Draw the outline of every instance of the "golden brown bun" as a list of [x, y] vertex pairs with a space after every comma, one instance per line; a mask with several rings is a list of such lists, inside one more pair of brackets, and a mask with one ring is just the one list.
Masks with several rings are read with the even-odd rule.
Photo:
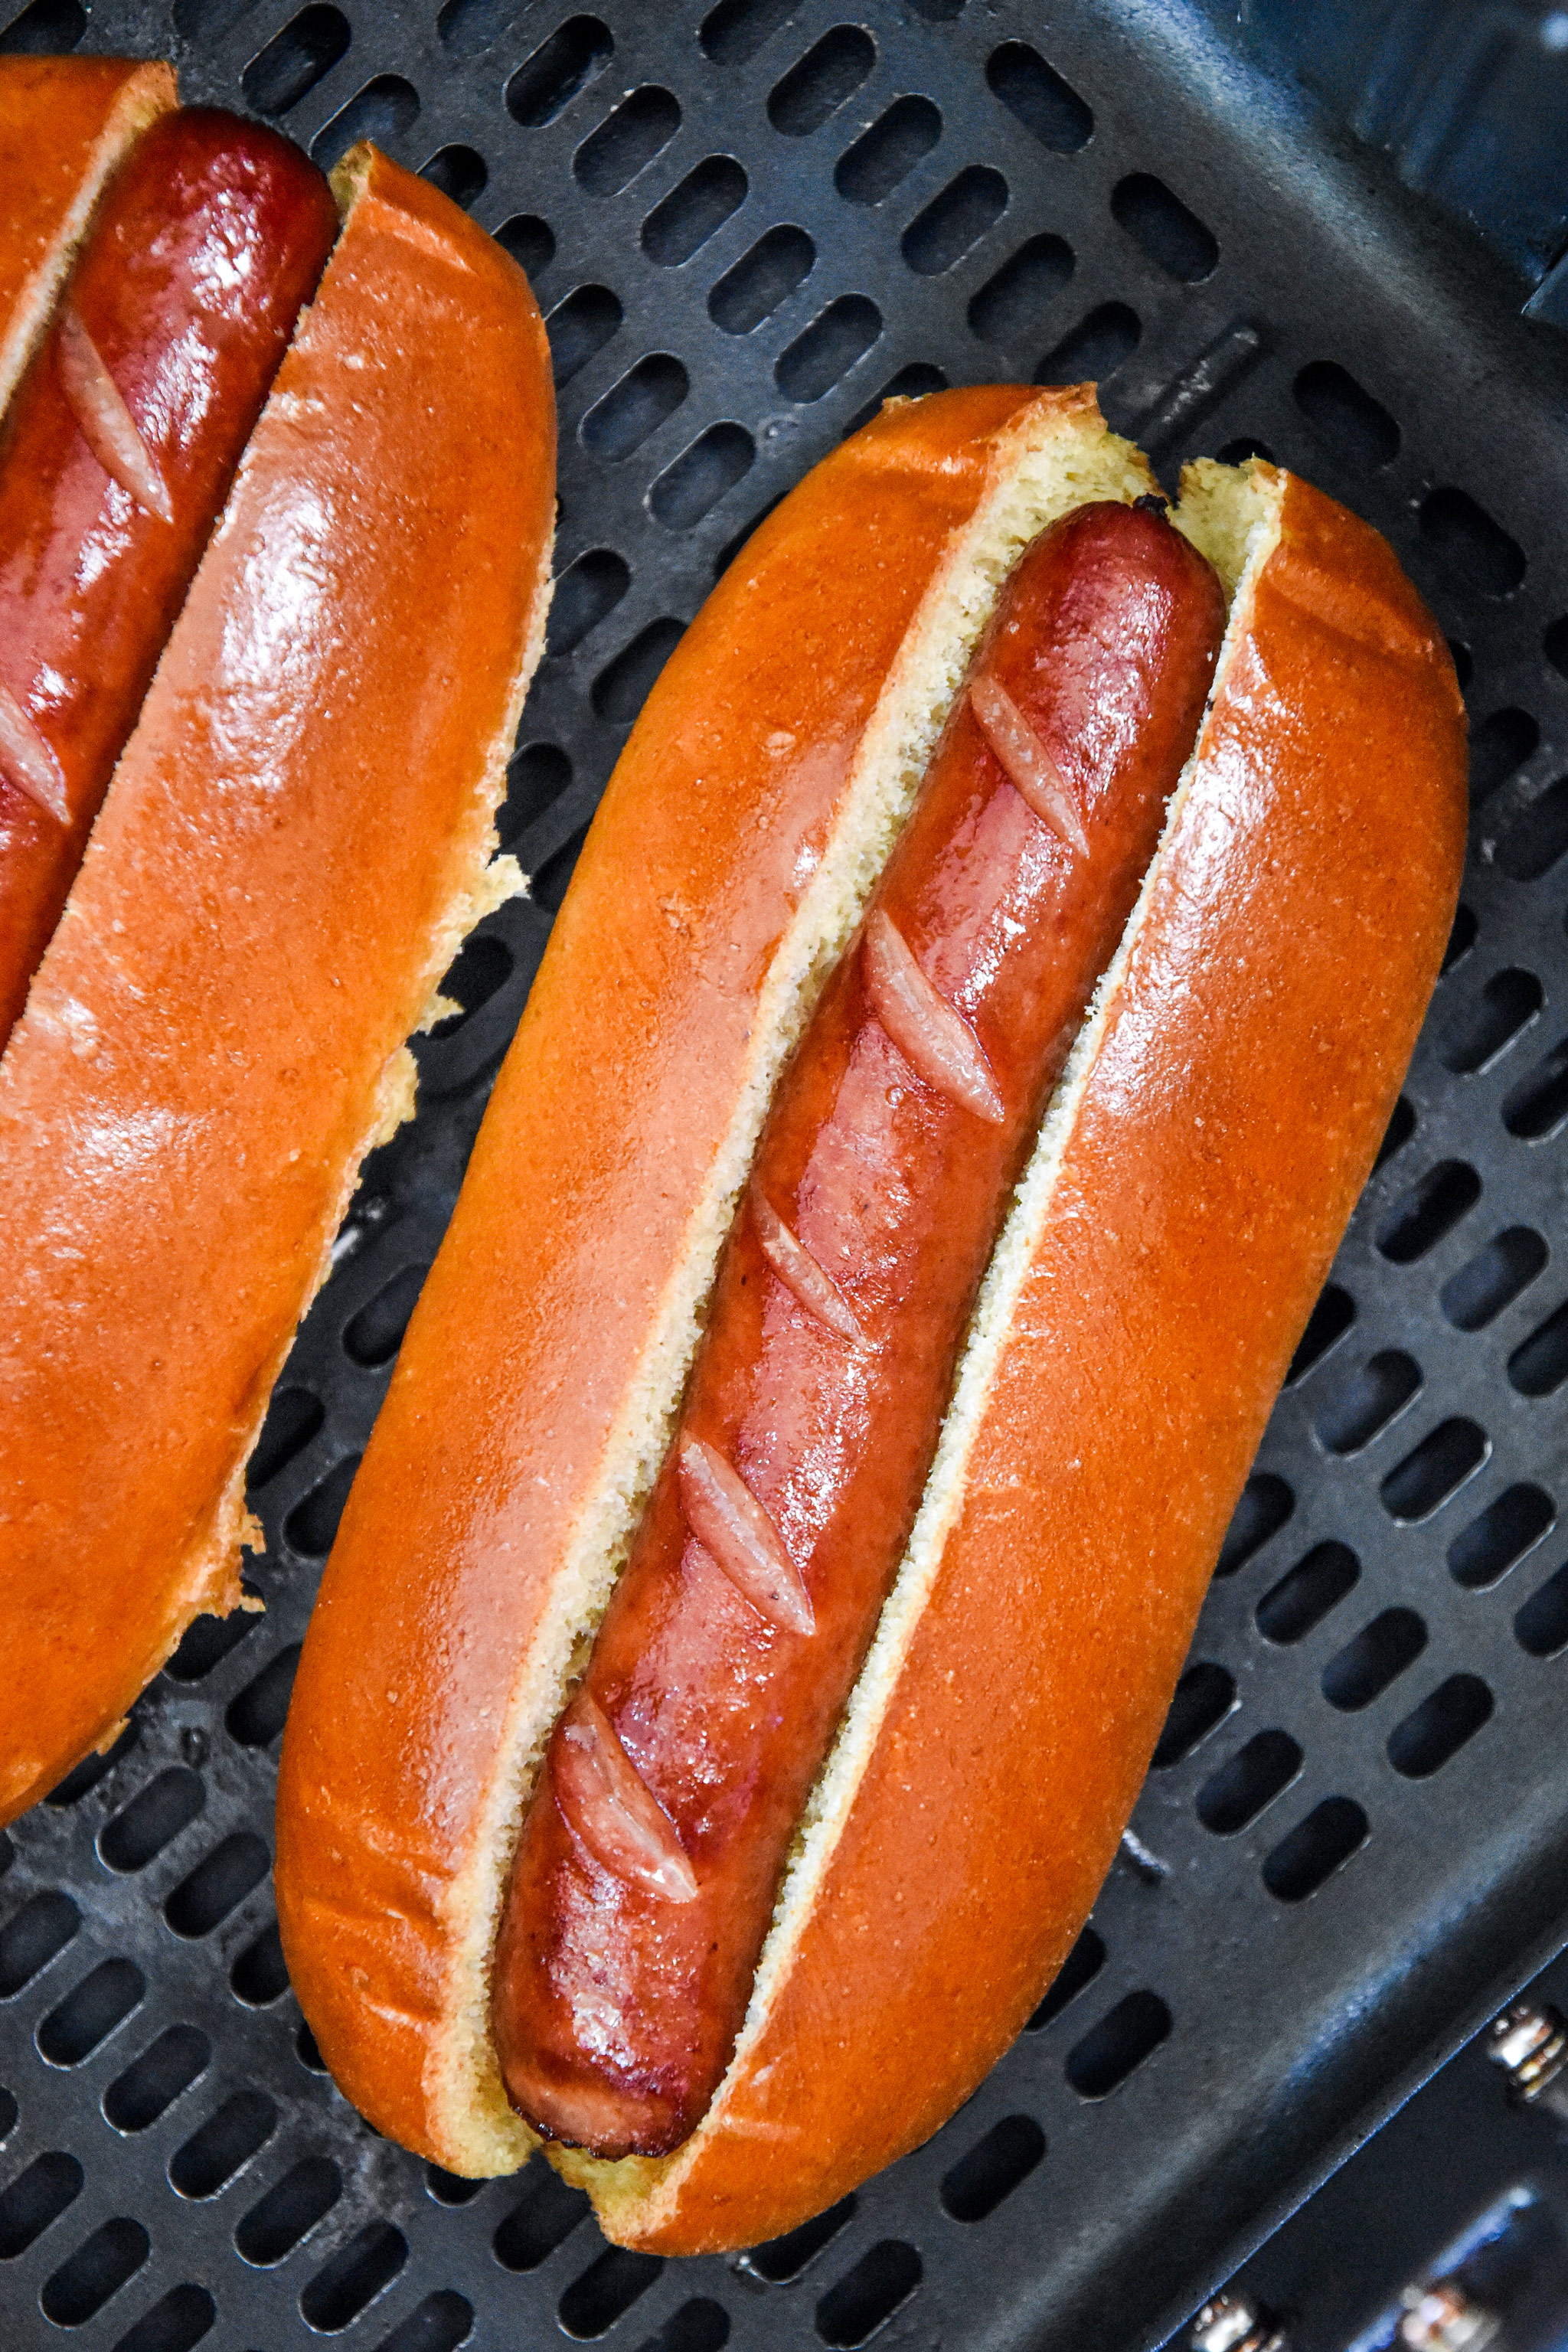
[[0, 409], [4, 408], [50, 312], [104, 183], [147, 125], [176, 103], [175, 76], [170, 65], [107, 58], [0, 58], [0, 189], [4, 189], [4, 217], [0, 224]]
[[[783, 2232], [929, 2135], [974, 2086], [1038, 2000], [1092, 1902], [1148, 1762], [1219, 1543], [1274, 1394], [1382, 1134], [1442, 953], [1464, 849], [1464, 722], [1447, 648], [1381, 540], [1307, 486], [1260, 467], [1195, 469], [1181, 520], [1237, 590], [1211, 713], [1128, 935], [1058, 1095], [992, 1268], [916, 1534], [785, 1884], [733, 2066], [700, 2132], [669, 2159], [605, 2164], [552, 2150], [616, 2241], [669, 2252], [729, 2249]], [[1003, 479], [1047, 445], [1071, 456], [1078, 497], [1137, 493], [1084, 394], [951, 394], [885, 415], [812, 476], [742, 557], [671, 661], [610, 784], [344, 1519], [296, 1685], [279, 1790], [279, 1908], [294, 1984], [337, 2080], [381, 2128], [458, 2170], [498, 2169], [532, 2144], [486, 2074], [486, 1976], [499, 1879], [565, 1657], [542, 1633], [593, 1542], [615, 1548], [658, 1438], [645, 1394], [689, 1254], [709, 1248], [709, 1206], [780, 941], [933, 613], [952, 621], [953, 552]]]
[[368, 149], [343, 166], [344, 229], [274, 387], [100, 817], [77, 883], [0, 1069], [0, 1622], [18, 1675], [0, 1733], [0, 1820], [29, 1804], [113, 1727], [196, 1612], [237, 1601], [245, 1466], [296, 1324], [319, 1282], [363, 1152], [410, 1108], [413, 1066], [404, 1046], [465, 930], [511, 883], [487, 864], [524, 684], [540, 648], [553, 503], [553, 410], [545, 336], [521, 272], [445, 197]]

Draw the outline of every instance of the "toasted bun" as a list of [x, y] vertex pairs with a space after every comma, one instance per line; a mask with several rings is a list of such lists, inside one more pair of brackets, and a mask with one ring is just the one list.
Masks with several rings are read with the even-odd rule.
[[175, 75], [170, 65], [105, 58], [0, 58], [0, 186], [5, 192], [4, 219], [0, 223], [0, 409], [4, 408], [51, 312], [105, 182], [146, 126], [176, 104]]
[[[702, 2126], [673, 2158], [608, 2164], [552, 2149], [616, 2240], [665, 2252], [729, 2249], [784, 2231], [931, 2132], [973, 2087], [1039, 1999], [1095, 1895], [1152, 1748], [1220, 1540], [1278, 1385], [1381, 1136], [1447, 936], [1465, 835], [1463, 717], [1446, 647], [1380, 539], [1300, 482], [1258, 465], [1194, 469], [1178, 521], [1216, 562], [1234, 601], [1209, 715], [1132, 920], [1068, 1069], [992, 1265], [910, 1549], [795, 1847], [732, 2066]], [[516, 2164], [534, 2142], [505, 2105], [487, 2028], [489, 1948], [526, 1789], [578, 1645], [602, 1608], [678, 1401], [715, 1257], [776, 1069], [864, 899], [1013, 554], [1065, 506], [1146, 488], [1142, 460], [1106, 433], [1089, 395], [987, 391], [893, 409], [816, 471], [750, 546], [672, 659], [610, 784], [345, 1517], [295, 1688], [279, 1793], [279, 1907], [293, 1982], [338, 2082], [380, 2127], [459, 2172]], [[1303, 1069], [1324, 1073], [1313, 1119], [1300, 1118]], [[393, 1551], [412, 1571], [385, 1591]]]
[[341, 167], [345, 226], [274, 387], [100, 814], [76, 885], [0, 1068], [0, 1578], [8, 1641], [27, 1664], [0, 1727], [0, 1820], [21, 1811], [109, 1733], [197, 1612], [237, 1603], [246, 1464], [297, 1322], [319, 1283], [363, 1153], [411, 1108], [414, 1067], [404, 1046], [469, 924], [516, 886], [510, 860], [492, 865], [493, 824], [525, 685], [541, 646], [553, 501], [553, 412], [545, 336], [521, 272], [445, 197], [367, 148]]

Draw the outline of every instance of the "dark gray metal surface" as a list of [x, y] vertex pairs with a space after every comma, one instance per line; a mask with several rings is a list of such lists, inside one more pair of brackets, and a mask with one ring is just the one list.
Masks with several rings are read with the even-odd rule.
[[[536, 892], [488, 921], [456, 975], [467, 1017], [421, 1045], [420, 1117], [370, 1165], [331, 1281], [290, 1359], [256, 1468], [267, 1615], [196, 1628], [100, 1776], [83, 1775], [12, 1829], [0, 1906], [0, 2336], [6, 2347], [278, 2352], [329, 2336], [389, 2352], [606, 2338], [641, 2352], [847, 2343], [1129, 2351], [1155, 2341], [1568, 1934], [1568, 1759], [1562, 1736], [1568, 1597], [1561, 1535], [1568, 1331], [1560, 1326], [1568, 1079], [1568, 415], [1563, 343], [1519, 320], [1494, 266], [1235, 58], [1196, 11], [1148, 0], [923, 0], [851, 12], [823, 0], [661, 6], [247, 0], [38, 0], [1, 39], [178, 56], [187, 96], [266, 109], [326, 161], [363, 129], [467, 198], [531, 269], [562, 372], [561, 581], [549, 654], [526, 711], [504, 829]], [[1169, 477], [1183, 456], [1263, 444], [1385, 529], [1455, 640], [1476, 726], [1478, 801], [1461, 925], [1387, 1154], [1340, 1257], [1321, 1356], [1285, 1393], [1200, 1633], [1180, 1717], [1208, 1729], [1153, 1773], [1085, 1946], [1076, 1994], [1022, 2041], [947, 2130], [804, 2242], [734, 2263], [651, 2263], [610, 2252], [542, 2167], [468, 2195], [370, 2134], [323, 2077], [278, 1964], [266, 1871], [276, 1738], [320, 1563], [584, 825], [643, 692], [740, 534], [891, 386], [1100, 373], [1112, 421], [1142, 436]]]

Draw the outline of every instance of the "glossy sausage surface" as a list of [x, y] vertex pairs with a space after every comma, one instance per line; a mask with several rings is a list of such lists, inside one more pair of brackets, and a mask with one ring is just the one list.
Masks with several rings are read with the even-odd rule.
[[542, 2130], [607, 2156], [668, 2153], [693, 2130], [729, 2063], [793, 1833], [871, 1638], [926, 1478], [966, 1318], [1046, 1100], [1132, 907], [1206, 698], [1224, 622], [1222, 592], [1207, 564], [1155, 513], [1109, 504], [1081, 509], [1043, 534], [1016, 567], [857, 939], [832, 976], [771, 1108], [747, 1197], [727, 1246], [675, 1441], [574, 1698], [554, 1731], [518, 1847], [498, 1948], [491, 2014], [511, 2100]]
[[107, 191], [52, 329], [17, 389], [0, 445], [0, 1046], [21, 1013], [30, 980], [58, 919], [104, 793], [303, 303], [310, 298], [339, 229], [338, 211], [322, 173], [278, 133], [213, 110], [191, 110], [166, 115], [143, 136]]

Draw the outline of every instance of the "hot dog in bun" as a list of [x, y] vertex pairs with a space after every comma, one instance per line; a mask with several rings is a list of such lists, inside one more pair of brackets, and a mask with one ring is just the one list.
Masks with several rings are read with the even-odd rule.
[[1091, 1905], [1148, 1763], [1220, 1542], [1269, 1408], [1382, 1135], [1447, 939], [1465, 834], [1463, 712], [1446, 646], [1381, 539], [1309, 486], [1265, 463], [1193, 466], [1169, 518], [1143, 459], [1105, 428], [1090, 392], [993, 387], [893, 404], [811, 475], [749, 541], [667, 666], [609, 782], [345, 1513], [296, 1683], [279, 1786], [277, 1890], [291, 1979], [337, 2081], [379, 2128], [458, 2173], [514, 2168], [541, 2139], [617, 2242], [665, 2252], [731, 2249], [787, 2231], [929, 2135], [973, 2089], [1037, 2004]]
[[[553, 409], [544, 335], [521, 271], [446, 197], [365, 146], [326, 183], [278, 136], [228, 118], [164, 111], [106, 185], [60, 303], [37, 320], [0, 446], [0, 1031], [19, 1013], [0, 1061], [0, 1618], [17, 1685], [0, 1733], [0, 1821], [29, 1805], [118, 1724], [196, 1612], [239, 1602], [246, 1461], [368, 1148], [411, 1110], [414, 1066], [406, 1047], [468, 927], [519, 883], [491, 828], [526, 681], [541, 649], [553, 507]], [[103, 110], [106, 70], [91, 61], [47, 86]], [[92, 186], [105, 132], [78, 139], [79, 184]], [[120, 109], [148, 78], [159, 98], [167, 74], [120, 68]], [[17, 86], [0, 62], [0, 137]]]

